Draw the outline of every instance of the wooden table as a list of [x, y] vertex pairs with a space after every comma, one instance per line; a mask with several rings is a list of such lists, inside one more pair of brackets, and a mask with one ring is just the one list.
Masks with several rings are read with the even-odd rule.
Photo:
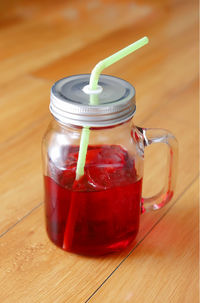
[[[175, 302], [198, 302], [198, 59], [197, 30], [198, 18], [197, 1], [182, 0], [120, 1], [103, 0], [69, 1], [60, 0], [54, 1], [10, 1], [2, 0], [0, 4], [0, 113], [0, 179], [1, 208], [0, 223], [0, 255], [0, 303], [17, 303], [116, 302], [156, 303]], [[149, 45], [106, 70], [106, 73], [122, 77], [134, 85], [137, 92], [137, 111], [134, 120], [137, 125], [166, 128], [172, 131], [179, 140], [179, 166], [176, 193], [172, 202], [162, 210], [142, 215], [140, 232], [135, 242], [123, 252], [97, 258], [84, 257], [64, 252], [53, 245], [48, 239], [44, 227], [43, 194], [40, 147], [43, 134], [50, 120], [48, 109], [50, 88], [54, 81], [66, 75], [90, 72], [96, 62], [145, 35], [150, 39]], [[148, 148], [146, 152], [144, 187], [144, 194], [149, 195], [156, 192], [161, 187], [163, 167], [161, 154], [162, 148]]]

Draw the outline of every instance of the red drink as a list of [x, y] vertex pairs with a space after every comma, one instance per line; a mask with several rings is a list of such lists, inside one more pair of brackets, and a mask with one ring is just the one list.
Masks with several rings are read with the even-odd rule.
[[66, 250], [81, 254], [94, 255], [99, 255], [114, 251], [118, 251], [126, 247], [135, 237], [138, 231], [141, 208], [140, 202], [141, 198], [142, 180], [137, 175], [135, 168], [134, 161], [123, 148], [117, 145], [103, 145], [99, 146], [89, 146], [87, 153], [84, 176], [79, 180], [75, 181], [76, 166], [79, 148], [74, 146], [69, 146], [66, 153], [66, 164], [64, 169], [60, 170], [53, 165], [49, 158], [49, 176], [45, 176], [45, 197], [46, 213], [47, 231], [50, 238], [54, 243]]

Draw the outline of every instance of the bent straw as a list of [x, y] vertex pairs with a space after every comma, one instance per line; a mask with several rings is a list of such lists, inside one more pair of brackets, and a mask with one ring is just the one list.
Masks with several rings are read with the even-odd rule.
[[[90, 105], [98, 105], [98, 94], [93, 93], [97, 88], [99, 77], [102, 70], [118, 61], [141, 47], [148, 43], [148, 39], [149, 38], [145, 37], [119, 51], [113, 55], [99, 62], [93, 69], [90, 77], [89, 88], [93, 92], [90, 96]], [[72, 190], [72, 194], [70, 203], [70, 207], [64, 233], [63, 246], [64, 249], [71, 250], [73, 243], [75, 229], [75, 225], [77, 221], [78, 213], [78, 209], [79, 209], [76, 205], [76, 192]], [[79, 180], [80, 177], [84, 175], [84, 168], [85, 164], [88, 145], [89, 141], [90, 131], [89, 127], [84, 127], [82, 130], [79, 153], [78, 158], [76, 173], [76, 180]], [[73, 188], [77, 187], [76, 186], [76, 182], [74, 182]]]
[[[149, 40], [146, 36], [142, 38], [112, 55], [99, 62], [93, 69], [90, 77], [89, 88], [92, 91], [96, 90], [101, 72], [106, 68], [123, 58], [140, 48], [147, 44]], [[78, 157], [76, 173], [76, 180], [77, 180], [84, 175], [84, 168], [85, 164], [88, 145], [90, 132], [89, 127], [84, 127], [82, 131], [80, 145], [79, 153]], [[90, 104], [93, 105], [98, 105], [98, 95], [94, 94], [90, 94]]]

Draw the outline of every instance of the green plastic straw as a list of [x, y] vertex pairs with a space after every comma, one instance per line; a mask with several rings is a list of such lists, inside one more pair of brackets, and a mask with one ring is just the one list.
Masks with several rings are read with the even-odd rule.
[[77, 181], [80, 177], [84, 175], [84, 169], [86, 156], [88, 144], [89, 142], [89, 138], [90, 132], [89, 127], [84, 127], [82, 130], [81, 138], [80, 142], [80, 146], [78, 158], [77, 164], [76, 175], [76, 179]]
[[[148, 39], [147, 37], [143, 37], [135, 42], [119, 51], [105, 59], [101, 61], [96, 65], [92, 71], [90, 78], [89, 87], [91, 91], [97, 90], [99, 77], [102, 71], [106, 68], [123, 58], [140, 48], [147, 44], [149, 40]], [[84, 127], [82, 131], [81, 137], [79, 154], [78, 159], [76, 173], [76, 180], [77, 180], [82, 176], [84, 175], [84, 168], [85, 164], [88, 145], [90, 132], [89, 127]], [[98, 105], [98, 95], [96, 94], [91, 94], [90, 97], [90, 104], [93, 105]]]

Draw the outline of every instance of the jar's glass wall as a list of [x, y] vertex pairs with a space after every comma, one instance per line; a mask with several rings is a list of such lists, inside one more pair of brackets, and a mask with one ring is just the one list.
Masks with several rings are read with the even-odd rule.
[[44, 137], [43, 144], [44, 175], [45, 193], [46, 222], [48, 235], [53, 242], [65, 250], [83, 254], [88, 254], [97, 255], [120, 250], [127, 246], [133, 239], [138, 232], [139, 224], [143, 169], [143, 140], [139, 131], [129, 122], [113, 127], [97, 129], [91, 129], [85, 167], [85, 174], [80, 180], [76, 181], [76, 171], [81, 133], [82, 129], [78, 127], [63, 125], [53, 120]]
[[[75, 146], [79, 147], [81, 135], [82, 128], [69, 125], [65, 125], [61, 124], [54, 120], [50, 124], [44, 136], [42, 146], [43, 165], [43, 169], [44, 175], [52, 176], [52, 172], [48, 169], [49, 161], [57, 168], [62, 170], [66, 168], [66, 162], [68, 158], [69, 146]], [[109, 145], [107, 146], [115, 145], [119, 145], [128, 152], [129, 156], [133, 158], [136, 171], [137, 171], [138, 178], [141, 178], [143, 174], [143, 155], [144, 149], [143, 142], [143, 138], [140, 133], [132, 122], [128, 121], [128, 122], [122, 124], [114, 127], [106, 128], [102, 128], [90, 129], [89, 145]]]

